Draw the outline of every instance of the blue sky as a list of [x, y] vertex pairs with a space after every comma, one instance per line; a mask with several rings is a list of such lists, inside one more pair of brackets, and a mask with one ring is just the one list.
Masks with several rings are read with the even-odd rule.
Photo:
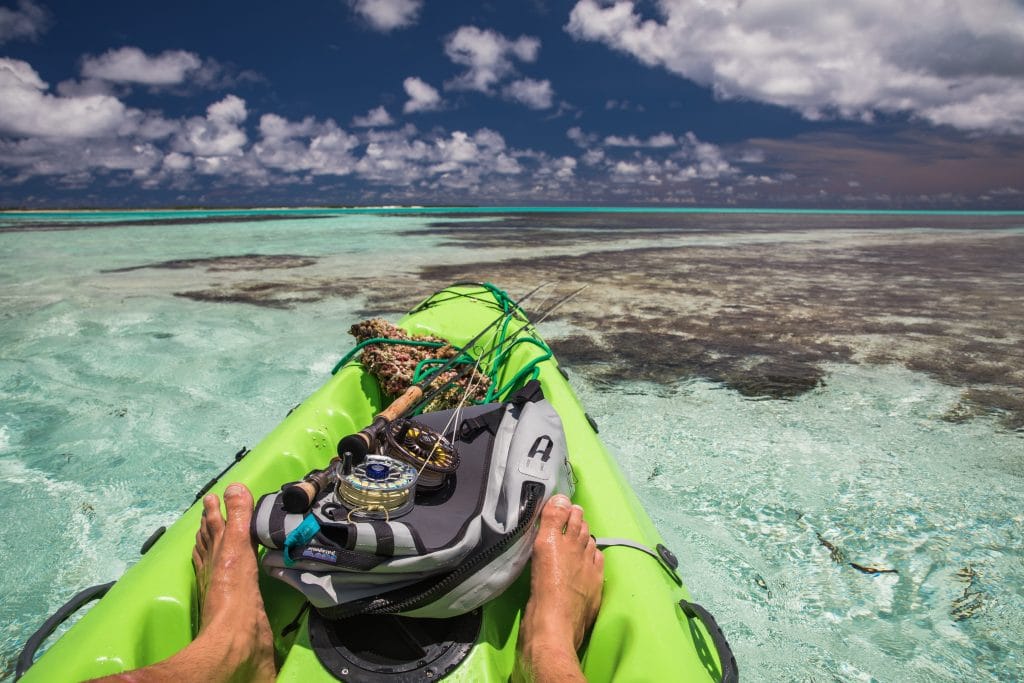
[[448, 203], [481, 204], [610, 204], [872, 208], [1024, 208], [1024, 5], [1016, 0], [848, 0], [840, 5], [812, 0], [618, 0], [504, 0], [496, 3], [423, 0], [309, 0], [293, 2], [148, 2], [8, 0], [0, 5], [0, 204], [7, 206], [112, 206]]

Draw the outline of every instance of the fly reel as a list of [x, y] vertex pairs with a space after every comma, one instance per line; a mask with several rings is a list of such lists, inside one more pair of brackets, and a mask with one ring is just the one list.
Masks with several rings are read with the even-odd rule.
[[453, 443], [442, 434], [420, 423], [410, 420], [398, 419], [385, 426], [381, 446], [382, 454], [413, 466], [420, 473], [417, 485], [419, 490], [429, 492], [441, 489], [445, 484], [449, 475], [455, 472], [459, 464], [459, 458]]
[[405, 514], [412, 508], [417, 477], [416, 468], [393, 458], [372, 454], [366, 456], [364, 462], [354, 466], [349, 474], [339, 477], [336, 490], [337, 497], [351, 510], [350, 516], [359, 516], [377, 519], [387, 519]]

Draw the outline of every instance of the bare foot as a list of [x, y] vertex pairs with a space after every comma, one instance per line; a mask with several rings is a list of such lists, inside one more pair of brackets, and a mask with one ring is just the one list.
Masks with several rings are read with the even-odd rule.
[[593, 624], [600, 606], [603, 583], [603, 555], [597, 550], [580, 506], [572, 504], [566, 496], [556, 495], [550, 499], [542, 510], [539, 532], [533, 548], [531, 579], [531, 595], [525, 609], [520, 628], [518, 665], [514, 680], [583, 680], [576, 654], [589, 627]]
[[189, 645], [168, 659], [146, 667], [101, 679], [103, 683], [182, 683], [186, 681], [201, 681], [205, 683], [258, 682], [272, 681], [276, 678], [273, 639], [258, 584], [258, 569], [254, 544], [250, 537], [249, 526], [254, 506], [253, 497], [246, 487], [238, 483], [228, 486], [224, 496], [228, 519], [222, 516], [217, 495], [209, 495], [204, 498], [204, 510], [193, 553], [201, 611], [199, 634]]
[[200, 630], [197, 641], [208, 638], [222, 648], [224, 671], [234, 671], [229, 680], [275, 680], [273, 639], [258, 585], [258, 568], [255, 549], [249, 533], [249, 526], [254, 506], [253, 497], [246, 487], [237, 483], [229, 486], [223, 495], [228, 519], [222, 518], [218, 496], [210, 494], [204, 498], [204, 511], [193, 554], [201, 609]]

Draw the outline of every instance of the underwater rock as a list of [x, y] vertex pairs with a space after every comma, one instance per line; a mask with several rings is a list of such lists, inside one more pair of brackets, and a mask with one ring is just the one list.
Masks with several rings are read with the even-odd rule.
[[953, 601], [950, 614], [954, 621], [959, 622], [975, 616], [984, 609], [986, 601], [983, 592], [973, 589], [979, 578], [979, 574], [970, 564], [957, 571], [957, 579], [967, 584], [962, 595]]
[[286, 254], [251, 254], [190, 259], [177, 259], [160, 262], [99, 271], [103, 273], [122, 273], [151, 268], [178, 270], [196, 268], [205, 268], [208, 272], [231, 271], [259, 271], [269, 269], [286, 269], [306, 267], [317, 263], [318, 259], [306, 256]]
[[812, 390], [824, 384], [824, 372], [814, 365], [783, 360], [776, 360], [760, 363], [752, 368], [727, 378], [725, 384], [746, 397], [767, 397], [779, 399], [790, 399]]

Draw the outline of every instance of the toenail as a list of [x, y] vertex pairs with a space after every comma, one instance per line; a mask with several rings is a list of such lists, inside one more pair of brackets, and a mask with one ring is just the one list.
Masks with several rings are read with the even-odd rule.
[[570, 507], [571, 503], [569, 498], [562, 494], [557, 494], [551, 497], [552, 504], [556, 506], [565, 508]]
[[227, 494], [236, 495], [242, 493], [242, 485], [237, 483], [233, 483], [229, 485], [225, 491], [226, 496]]

